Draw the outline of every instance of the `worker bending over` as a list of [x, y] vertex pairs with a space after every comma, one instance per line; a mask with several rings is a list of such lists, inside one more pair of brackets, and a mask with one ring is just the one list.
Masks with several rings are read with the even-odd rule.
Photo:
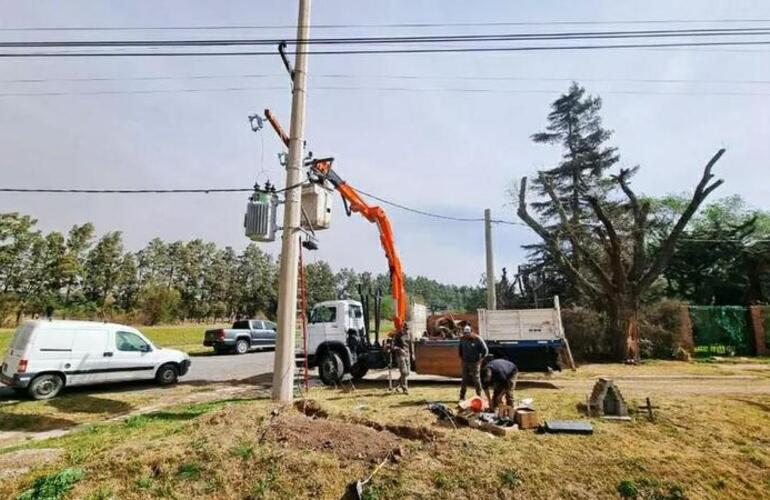
[[[514, 398], [513, 393], [515, 388], [518, 372], [516, 365], [508, 360], [498, 358], [490, 361], [483, 367], [481, 377], [485, 393], [492, 410], [496, 410], [505, 394], [507, 406], [514, 406]], [[493, 387], [493, 396], [490, 397], [489, 387]]]
[[399, 375], [398, 384], [395, 390], [397, 393], [400, 388], [404, 394], [408, 394], [408, 377], [410, 373], [410, 356], [407, 342], [404, 338], [407, 336], [406, 327], [394, 335], [391, 345], [391, 353], [395, 360], [399, 370]]
[[466, 391], [468, 385], [472, 385], [475, 389], [478, 396], [482, 395], [482, 387], [480, 379], [480, 369], [482, 360], [488, 355], [488, 349], [484, 341], [477, 335], [473, 334], [471, 327], [467, 324], [463, 329], [463, 333], [459, 343], [459, 355], [462, 361], [462, 382], [460, 396], [461, 401], [465, 399]]

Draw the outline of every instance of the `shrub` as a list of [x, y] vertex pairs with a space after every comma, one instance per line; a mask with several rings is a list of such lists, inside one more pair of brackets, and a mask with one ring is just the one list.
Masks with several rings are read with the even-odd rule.
[[575, 359], [582, 361], [606, 359], [610, 355], [611, 343], [607, 337], [604, 315], [589, 308], [574, 306], [570, 308], [562, 309], [561, 314], [564, 331]]
[[673, 300], [663, 300], [643, 307], [639, 324], [640, 334], [644, 347], [642, 351], [643, 357], [663, 359], [670, 359], [674, 356], [679, 340], [679, 334], [681, 327], [680, 314], [681, 302]]
[[78, 481], [82, 479], [85, 475], [85, 471], [81, 468], [67, 468], [55, 473], [37, 478], [31, 488], [25, 491], [17, 497], [17, 500], [35, 500], [39, 499], [52, 500], [57, 500], [63, 497], [74, 485]]

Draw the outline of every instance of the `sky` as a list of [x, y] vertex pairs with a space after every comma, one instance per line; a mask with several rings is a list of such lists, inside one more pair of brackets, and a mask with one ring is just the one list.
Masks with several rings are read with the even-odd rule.
[[[407, 55], [319, 55], [310, 57], [306, 138], [316, 157], [334, 156], [336, 171], [354, 187], [410, 207], [460, 217], [482, 217], [488, 207], [495, 218], [515, 220], [509, 192], [517, 180], [555, 164], [559, 150], [531, 142], [530, 135], [545, 128], [549, 105], [575, 80], [603, 99], [604, 125], [615, 131], [611, 143], [619, 148], [622, 166], [642, 166], [633, 183], [638, 192], [651, 195], [686, 192], [694, 187], [707, 160], [722, 146], [728, 150], [714, 171], [727, 181], [714, 195], [740, 194], [752, 206], [769, 210], [770, 82], [769, 48], [755, 47]], [[288, 128], [291, 97], [289, 80], [277, 56], [162, 58], [0, 58], [0, 188], [187, 188], [248, 187], [268, 179], [281, 187], [285, 177], [276, 155], [284, 149], [271, 129], [253, 133], [246, 117], [270, 107]], [[414, 0], [368, 1], [315, 0], [311, 23], [355, 26], [311, 30], [312, 36], [381, 36], [681, 28], [693, 25], [543, 25], [423, 28], [372, 27], [385, 24], [767, 19], [753, 24], [704, 23], [695, 27], [770, 26], [770, 3], [752, 1], [708, 0], [625, 2]], [[0, 1], [0, 41], [256, 37], [295, 38], [296, 1], [49, 1]], [[74, 224], [92, 221], [100, 233], [119, 229], [128, 249], [138, 250], [156, 236], [168, 241], [198, 238], [241, 249], [248, 243], [242, 226], [247, 194], [141, 195], [0, 194], [0, 212], [21, 212], [38, 218], [40, 229], [65, 231]], [[386, 206], [406, 273], [458, 284], [478, 284], [485, 268], [483, 224], [435, 220]], [[376, 228], [359, 217], [348, 218], [336, 198], [331, 228], [319, 234], [320, 249], [306, 258], [362, 271], [387, 272]], [[495, 267], [514, 269], [525, 257], [520, 245], [536, 241], [530, 229], [509, 225], [494, 226]], [[9, 28], [247, 26], [278, 26], [278, 28], [207, 31], [20, 31]], [[261, 246], [275, 256], [278, 242]], [[678, 83], [643, 82], [638, 80], [689, 80]]]

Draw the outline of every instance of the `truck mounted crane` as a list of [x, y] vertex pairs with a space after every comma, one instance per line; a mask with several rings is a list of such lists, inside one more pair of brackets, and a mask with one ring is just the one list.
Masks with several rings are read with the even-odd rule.
[[[388, 261], [392, 295], [395, 307], [393, 320], [396, 331], [401, 331], [406, 324], [407, 308], [407, 296], [405, 290], [403, 272], [401, 264], [395, 244], [392, 226], [386, 213], [381, 207], [368, 204], [355, 189], [342, 179], [332, 168], [333, 158], [326, 158], [322, 159], [311, 159], [306, 162], [312, 173], [320, 179], [328, 181], [340, 194], [345, 204], [348, 215], [354, 212], [362, 214], [368, 221], [377, 225], [380, 236], [380, 241]], [[271, 110], [265, 109], [265, 116], [284, 144], [288, 146], [290, 139]]]

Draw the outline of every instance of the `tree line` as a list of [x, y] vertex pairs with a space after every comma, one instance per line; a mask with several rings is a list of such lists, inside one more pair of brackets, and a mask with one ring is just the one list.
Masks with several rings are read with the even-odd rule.
[[[17, 213], [0, 214], [0, 324], [11, 325], [27, 317], [43, 317], [50, 313], [59, 318], [117, 319], [146, 324], [168, 323], [182, 321], [219, 321], [242, 317], [266, 316], [273, 319], [277, 310], [278, 261], [252, 243], [240, 251], [200, 240], [165, 242], [157, 237], [139, 251], [127, 251], [120, 232], [112, 231], [97, 237], [93, 223], [74, 225], [66, 234], [55, 231], [45, 234], [36, 228], [37, 221], [30, 216]], [[360, 285], [366, 293], [374, 293], [379, 288], [384, 296], [383, 317], [392, 315], [389, 276], [343, 268], [335, 272], [327, 262], [317, 261], [306, 265], [307, 298], [310, 308], [317, 302], [343, 297], [358, 298]], [[418, 276], [406, 278], [407, 292], [414, 298], [440, 308], [464, 310], [483, 306], [485, 294], [481, 286], [455, 286]]]

